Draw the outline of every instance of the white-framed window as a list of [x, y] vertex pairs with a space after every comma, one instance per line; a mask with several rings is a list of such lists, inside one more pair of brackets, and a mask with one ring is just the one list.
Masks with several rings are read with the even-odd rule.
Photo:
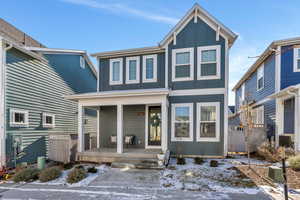
[[216, 45], [214, 46], [202, 46], [197, 48], [197, 74], [198, 80], [215, 79], [220, 79], [221, 67], [220, 49], [221, 49], [220, 45]]
[[153, 55], [147, 55], [143, 56], [143, 82], [156, 82], [157, 80], [157, 55], [155, 54]]
[[181, 104], [172, 104], [172, 114], [171, 141], [193, 141], [193, 103], [185, 103]]
[[183, 48], [181, 49], [173, 49], [172, 52], [172, 81], [187, 81], [194, 80], [194, 48]]
[[29, 119], [28, 121], [29, 116], [29, 112], [26, 110], [14, 109], [10, 109], [10, 126], [13, 127], [28, 127], [29, 123]]
[[140, 81], [140, 57], [138, 56], [134, 57], [127, 57], [126, 60], [126, 84], [139, 83]]
[[300, 48], [294, 48], [294, 65], [293, 63], [294, 67], [293, 65], [294, 72], [300, 72]]
[[[241, 101], [243, 101], [245, 100], [245, 83], [243, 83], [241, 87]], [[243, 102], [239, 102], [241, 103]]]
[[262, 64], [257, 70], [257, 89], [258, 91], [264, 88], [264, 64]]
[[254, 125], [263, 125], [264, 123], [264, 106], [262, 105], [258, 107], [257, 107], [252, 110], [252, 117]]
[[116, 85], [123, 84], [123, 59], [121, 58], [117, 58], [113, 59], [110, 59], [110, 68], [109, 66], [110, 72], [110, 85]]
[[55, 115], [53, 114], [47, 113], [43, 113], [42, 116], [43, 127], [48, 128], [54, 128], [55, 126]]
[[80, 56], [80, 67], [84, 69], [85, 67], [85, 60], [83, 56]]
[[207, 142], [219, 142], [220, 140], [220, 103], [218, 102], [207, 102], [203, 103], [197, 103], [197, 141], [200, 142], [204, 141]]

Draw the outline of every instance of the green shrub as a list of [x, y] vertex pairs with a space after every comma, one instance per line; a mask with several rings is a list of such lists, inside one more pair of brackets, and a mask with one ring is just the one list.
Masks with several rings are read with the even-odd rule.
[[177, 160], [177, 164], [180, 165], [185, 165], [186, 164], [185, 159], [186, 158], [178, 157]]
[[70, 163], [72, 162], [64, 164], [63, 165], [64, 170], [68, 170], [72, 168], [73, 168], [74, 164], [75, 163]]
[[84, 179], [84, 177], [85, 179], [87, 175], [85, 170], [80, 168], [74, 168], [73, 170], [69, 172], [67, 179], [67, 182], [71, 184], [76, 183]]
[[49, 167], [51, 168], [47, 168], [42, 171], [41, 172], [39, 175], [39, 180], [42, 182], [47, 182], [55, 179], [59, 177], [60, 177], [61, 173], [62, 173], [60, 168], [58, 167]]
[[93, 166], [94, 167], [90, 167], [87, 169], [88, 173], [97, 173], [98, 170]]
[[296, 156], [293, 156], [288, 159], [289, 165], [293, 170], [300, 171], [300, 154]]
[[194, 163], [200, 165], [204, 163], [204, 162], [203, 158], [197, 157], [194, 158]]
[[217, 160], [211, 160], [210, 163], [210, 167], [218, 167], [218, 165], [219, 165]]
[[15, 182], [31, 182], [38, 179], [39, 171], [38, 169], [34, 168], [25, 168], [27, 169], [23, 169], [18, 172], [14, 175], [13, 180]]
[[80, 165], [75, 166], [76, 169], [84, 169], [84, 166]]

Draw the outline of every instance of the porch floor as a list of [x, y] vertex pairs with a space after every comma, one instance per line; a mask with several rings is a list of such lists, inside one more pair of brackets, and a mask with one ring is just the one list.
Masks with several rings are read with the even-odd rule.
[[101, 148], [99, 149], [94, 149], [83, 152], [81, 152], [77, 153], [77, 159], [78, 161], [87, 162], [106, 163], [119, 162], [138, 162], [147, 160], [148, 161], [153, 161], [157, 159], [157, 154], [162, 153], [162, 149], [148, 149], [128, 148], [124, 148], [122, 155], [116, 152], [116, 148]]

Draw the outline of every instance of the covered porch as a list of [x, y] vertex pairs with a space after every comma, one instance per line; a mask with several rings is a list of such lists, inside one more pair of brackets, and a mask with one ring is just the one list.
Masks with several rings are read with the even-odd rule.
[[[116, 91], [92, 93], [69, 96], [65, 98], [78, 101], [78, 158], [87, 161], [105, 162], [119, 160], [122, 158], [143, 158], [150, 159], [155, 158], [158, 153], [164, 153], [167, 149], [167, 128], [168, 106], [167, 97], [168, 93], [168, 89], [150, 89], [146, 90], [136, 90]], [[85, 108], [97, 110], [97, 127], [96, 148], [90, 149], [86, 149], [86, 141], [84, 125], [84, 112]]]

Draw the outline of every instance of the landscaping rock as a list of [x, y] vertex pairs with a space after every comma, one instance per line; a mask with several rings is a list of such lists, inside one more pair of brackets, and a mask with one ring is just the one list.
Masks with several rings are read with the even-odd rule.
[[217, 160], [211, 160], [210, 163], [210, 167], [218, 167], [219, 164]]

